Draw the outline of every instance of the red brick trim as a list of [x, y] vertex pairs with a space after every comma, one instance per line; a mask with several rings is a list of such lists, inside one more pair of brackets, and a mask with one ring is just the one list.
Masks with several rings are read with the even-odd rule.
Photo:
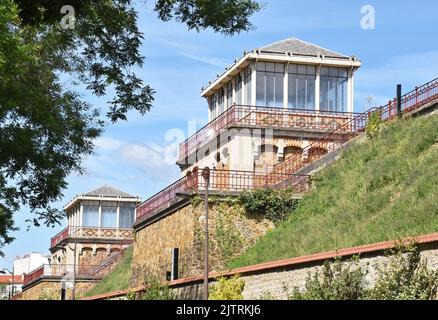
[[[231, 276], [236, 274], [243, 275], [258, 272], [288, 267], [292, 267], [300, 264], [326, 260], [341, 257], [345, 257], [367, 253], [374, 253], [395, 248], [397, 245], [413, 243], [420, 244], [426, 244], [438, 242], [438, 233], [433, 233], [431, 234], [407, 238], [400, 240], [393, 240], [343, 249], [293, 258], [275, 261], [238, 268], [223, 272], [217, 272], [208, 274], [210, 279], [215, 279], [222, 276]], [[80, 299], [83, 300], [95, 300], [113, 298], [125, 295], [130, 292], [139, 292], [145, 290], [146, 286], [142, 286], [136, 288], [108, 293]], [[184, 278], [168, 282], [168, 286], [175, 287], [192, 283], [200, 282], [204, 279], [202, 275]]]
[[83, 297], [78, 300], [102, 300], [106, 299], [119, 297], [124, 296], [131, 292], [140, 292], [145, 290], [147, 286], [141, 286], [130, 289], [115, 291], [107, 293], [96, 295], [89, 297]]

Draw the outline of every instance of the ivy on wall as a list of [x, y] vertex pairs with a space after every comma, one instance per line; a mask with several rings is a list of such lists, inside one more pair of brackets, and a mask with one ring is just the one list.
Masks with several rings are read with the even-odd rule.
[[295, 193], [290, 189], [275, 190], [271, 189], [262, 189], [254, 191], [248, 191], [244, 192], [239, 195], [239, 201], [248, 213], [253, 215], [256, 214], [261, 215], [276, 223], [283, 221], [296, 209], [299, 200], [296, 197]]

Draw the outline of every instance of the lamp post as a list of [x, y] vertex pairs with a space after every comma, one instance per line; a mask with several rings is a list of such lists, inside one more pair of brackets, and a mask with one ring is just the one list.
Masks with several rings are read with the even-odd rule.
[[10, 274], [12, 274], [11, 289], [9, 292], [9, 300], [11, 300], [14, 294], [14, 284], [15, 286], [14, 279], [14, 265], [12, 268], [12, 272], [5, 268], [1, 270], [0, 271], [1, 274], [6, 274], [7, 271]]
[[205, 167], [202, 172], [202, 177], [204, 178], [205, 182], [205, 199], [204, 197], [205, 205], [205, 235], [204, 258], [204, 284], [203, 288], [204, 288], [203, 296], [204, 300], [208, 300], [208, 278], [209, 268], [208, 263], [209, 249], [209, 245], [208, 222], [208, 192], [210, 180], [210, 169], [207, 167]]

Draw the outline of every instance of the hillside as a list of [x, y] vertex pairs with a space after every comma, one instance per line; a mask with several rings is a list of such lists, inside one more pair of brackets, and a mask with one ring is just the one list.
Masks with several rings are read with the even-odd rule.
[[401, 120], [384, 125], [378, 136], [362, 143], [358, 143], [341, 155], [341, 159], [315, 176], [313, 190], [301, 202], [289, 219], [260, 239], [241, 256], [230, 264], [231, 268], [325, 251], [438, 231], [438, 115], [424, 118]]
[[114, 268], [112, 271], [90, 290], [82, 295], [86, 297], [105, 293], [120, 290], [128, 289], [130, 284], [131, 272], [131, 265], [133, 249], [131, 245], [125, 252], [123, 257]]

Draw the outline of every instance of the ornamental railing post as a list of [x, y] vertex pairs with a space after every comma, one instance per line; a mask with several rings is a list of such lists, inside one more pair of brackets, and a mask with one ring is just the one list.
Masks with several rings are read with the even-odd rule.
[[402, 91], [402, 86], [403, 85], [399, 84], [397, 86], [397, 113], [398, 117], [401, 117], [402, 113], [402, 105], [401, 101]]

